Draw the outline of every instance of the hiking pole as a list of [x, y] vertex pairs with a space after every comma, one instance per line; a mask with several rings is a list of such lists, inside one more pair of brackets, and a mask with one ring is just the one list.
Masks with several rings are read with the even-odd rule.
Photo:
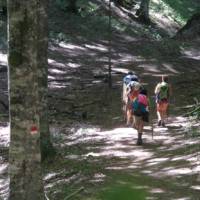
[[151, 127], [152, 139], [153, 141], [154, 135], [154, 130], [153, 121], [152, 112], [150, 112], [151, 111], [153, 111], [152, 107], [153, 109], [153, 104], [151, 98], [149, 100], [149, 111], [151, 114], [150, 117], [151, 115], [150, 119], [151, 117], [150, 123], [151, 121]]
[[152, 112], [151, 114], [151, 118], [150, 116], [151, 120], [150, 119], [151, 123], [151, 129], [152, 139], [153, 141], [154, 135], [154, 130], [153, 121]]
[[153, 117], [151, 120], [152, 133], [152, 141], [154, 138], [154, 130], [153, 121]]

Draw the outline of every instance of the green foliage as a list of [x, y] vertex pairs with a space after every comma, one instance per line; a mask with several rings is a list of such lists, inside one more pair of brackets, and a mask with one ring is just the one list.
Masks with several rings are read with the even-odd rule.
[[159, 13], [162, 15], [164, 15], [171, 18], [175, 21], [182, 25], [185, 24], [188, 19], [195, 13], [200, 11], [200, 3], [196, 0], [190, 0], [192, 1], [184, 0], [162, 0], [158, 1], [156, 0], [152, 0], [150, 5], [150, 9], [155, 13]]

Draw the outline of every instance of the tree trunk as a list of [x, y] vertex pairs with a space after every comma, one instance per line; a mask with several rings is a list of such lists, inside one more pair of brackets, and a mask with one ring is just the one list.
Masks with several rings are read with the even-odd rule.
[[77, 4], [77, 0], [69, 0], [68, 9], [70, 12], [77, 14], [78, 12]]
[[0, 0], [0, 12], [2, 12], [2, 15], [6, 16], [7, 12], [7, 4], [6, 0]]
[[50, 133], [49, 131], [48, 110], [48, 79], [47, 81], [48, 75], [48, 61], [47, 63], [48, 57], [47, 55], [48, 43], [48, 0], [42, 0], [44, 1], [40, 1], [39, 18], [38, 31], [38, 35], [40, 39], [38, 41], [38, 77], [39, 87], [40, 107], [40, 125], [41, 147], [42, 159], [43, 161], [46, 157], [51, 155], [54, 151], [51, 141]]
[[124, 4], [124, 0], [115, 0], [116, 4], [120, 6], [123, 6]]
[[[38, 1], [32, 0], [27, 1], [25, 0], [8, 0], [8, 10], [9, 50], [9, 55], [8, 59], [9, 67], [10, 114], [11, 132], [11, 139], [9, 153], [9, 159], [10, 191], [9, 200], [45, 200], [42, 178], [41, 167], [40, 134], [40, 117], [39, 113], [40, 103], [38, 77], [38, 60], [39, 56], [38, 41], [43, 40], [40, 36], [39, 31], [39, 21], [40, 23], [39, 6]], [[41, 2], [46, 0], [41, 0]]]
[[148, 23], [146, 24], [150, 23], [149, 12], [149, 6], [150, 0], [141, 0], [140, 8], [136, 11], [136, 15], [137, 15], [139, 20], [144, 23]]

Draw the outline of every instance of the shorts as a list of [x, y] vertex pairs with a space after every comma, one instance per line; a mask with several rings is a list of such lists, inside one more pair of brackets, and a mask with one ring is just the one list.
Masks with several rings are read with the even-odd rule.
[[168, 108], [169, 103], [168, 102], [165, 98], [164, 100], [160, 100], [157, 104], [157, 111], [162, 112], [166, 112]]
[[134, 113], [133, 111], [133, 116], [138, 122], [138, 120], [142, 120], [144, 122], [149, 122], [149, 112], [142, 113], [138, 114], [140, 113]]
[[143, 121], [142, 118], [142, 116], [139, 116], [133, 115], [133, 122], [135, 126], [138, 126], [139, 123]]

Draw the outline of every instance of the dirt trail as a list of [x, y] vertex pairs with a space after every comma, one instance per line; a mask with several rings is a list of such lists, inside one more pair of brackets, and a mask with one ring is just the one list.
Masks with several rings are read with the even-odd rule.
[[[95, 190], [98, 194], [105, 193], [104, 199], [118, 199], [116, 190], [109, 198], [108, 195], [114, 184], [118, 185], [118, 188], [123, 188], [124, 185], [132, 183], [132, 190], [136, 189], [136, 194], [146, 191], [145, 199], [199, 199], [200, 179], [199, 175], [200, 167], [199, 142], [199, 137], [190, 137], [187, 127], [192, 127], [187, 118], [179, 117], [170, 117], [166, 128], [154, 127], [154, 134], [152, 138], [150, 125], [145, 127], [144, 140], [144, 145], [139, 147], [135, 144], [137, 135], [135, 130], [131, 128], [125, 128], [123, 127], [105, 131], [90, 126], [82, 125], [76, 131], [72, 131], [70, 135], [63, 134], [64, 139], [63, 144], [66, 149], [65, 157], [72, 166], [78, 169], [77, 178], [80, 182], [76, 183], [72, 180], [72, 184], [77, 185], [86, 184], [86, 188], [94, 195], [92, 199], [98, 199], [98, 195], [93, 194]], [[78, 199], [89, 199], [82, 195]], [[80, 165], [88, 167], [89, 172]], [[137, 190], [137, 188], [143, 189], [144, 191]], [[127, 200], [131, 199], [130, 195]], [[94, 191], [90, 191], [92, 187]]]
[[[52, 132], [58, 140], [57, 144], [62, 150], [65, 160], [61, 161], [61, 167], [54, 166], [52, 170], [54, 174], [47, 180], [47, 187], [56, 181], [56, 187], [63, 189], [63, 181], [69, 188], [58, 194], [52, 194], [52, 189], [46, 189], [53, 199], [58, 199], [84, 185], [85, 189], [81, 194], [77, 194], [75, 199], [96, 200], [119, 200], [140, 199], [184, 199], [199, 200], [200, 185], [199, 146], [200, 140], [199, 125], [182, 116], [185, 111], [184, 106], [195, 103], [192, 97], [198, 93], [199, 53], [199, 47], [193, 44], [183, 48], [178, 45], [166, 47], [167, 41], [164, 45], [154, 41], [137, 40], [133, 38], [117, 35], [113, 47], [112, 59], [113, 67], [113, 88], [108, 90], [106, 80], [107, 62], [106, 43], [100, 41], [66, 45], [59, 45], [54, 48], [53, 63], [49, 69], [53, 69], [58, 61], [56, 56], [59, 56], [60, 68], [63, 72], [70, 69], [70, 65], [65, 62], [65, 54], [72, 60], [79, 64], [66, 77], [70, 78], [70, 85], [65, 85], [58, 89], [63, 94], [67, 91], [71, 94], [75, 91], [79, 102], [82, 106], [77, 107], [73, 105], [69, 106], [67, 99], [60, 101], [57, 109], [61, 106], [70, 110], [73, 106], [77, 111], [71, 113], [75, 120], [69, 128], [66, 123], [69, 119], [66, 115], [56, 119], [61, 122], [52, 127]], [[126, 128], [122, 121], [120, 96], [121, 92], [122, 78], [127, 70], [133, 70], [140, 76], [144, 85], [148, 88], [151, 100], [153, 93], [153, 89], [161, 74], [165, 73], [170, 75], [174, 96], [171, 100], [170, 115], [167, 128], [156, 128], [155, 111], [152, 115], [154, 130], [153, 139], [150, 125], [145, 127], [144, 140], [144, 145], [139, 148], [136, 144], [136, 131], [131, 128]], [[57, 94], [54, 88], [56, 81], [51, 81], [52, 100]], [[66, 171], [70, 171], [69, 175], [64, 175]], [[60, 129], [60, 124], [67, 128]], [[57, 176], [61, 176], [58, 181]], [[87, 113], [85, 117], [82, 116]]]

